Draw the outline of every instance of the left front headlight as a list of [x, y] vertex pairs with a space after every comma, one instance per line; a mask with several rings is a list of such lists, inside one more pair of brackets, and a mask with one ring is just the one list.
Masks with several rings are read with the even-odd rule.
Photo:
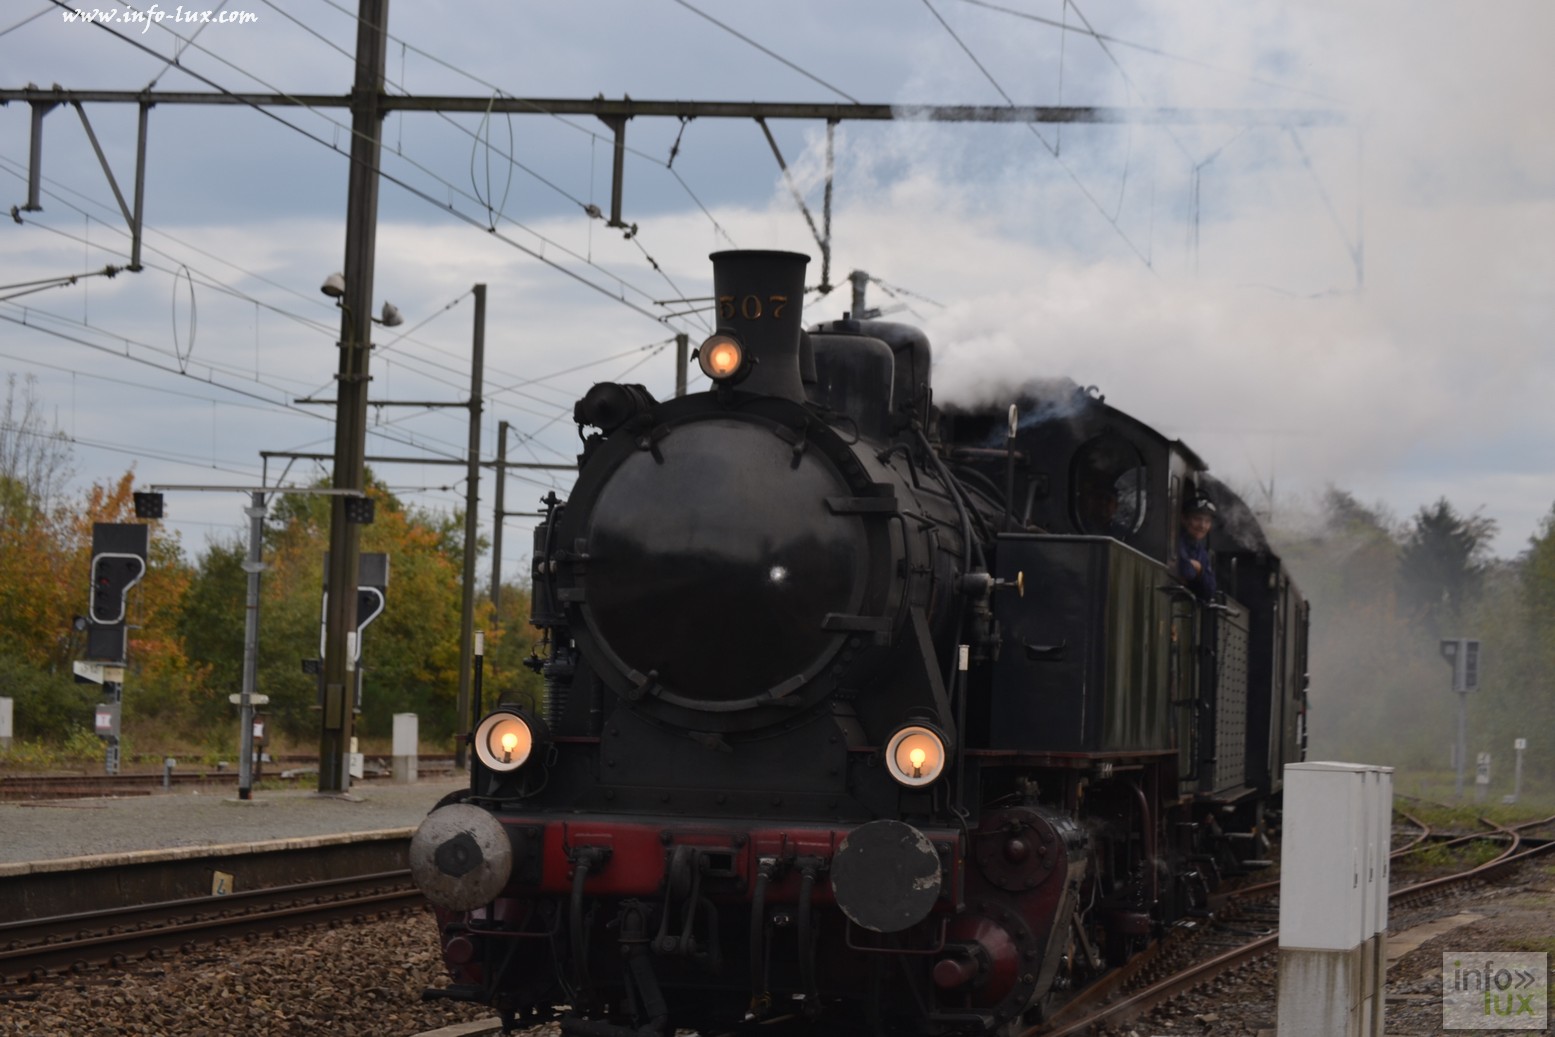
[[542, 721], [514, 707], [506, 707], [490, 714], [482, 720], [475, 732], [474, 743], [476, 755], [484, 766], [493, 772], [512, 772], [522, 767], [547, 740], [547, 734]]

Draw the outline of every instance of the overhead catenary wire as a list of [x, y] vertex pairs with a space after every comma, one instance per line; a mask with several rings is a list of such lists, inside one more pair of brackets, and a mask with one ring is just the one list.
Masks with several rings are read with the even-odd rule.
[[49, 4], [34, 14], [27, 17], [15, 23], [0, 31], [0, 38], [31, 23], [54, 9], [53, 5]]
[[782, 56], [723, 22], [706, 13], [686, 0], [671, 0], [673, 2], [697, 15], [789, 68], [854, 104], [861, 104], [858, 99], [839, 88]]
[[[311, 137], [318, 138], [313, 135], [314, 134], [308, 134], [308, 132], [304, 131], [298, 127], [293, 124], [289, 123], [285, 120], [280, 120], [284, 122], [283, 123], [287, 124], [293, 128], [291, 129], [299, 129], [299, 131], [306, 135], [311, 135]], [[656, 262], [652, 260], [652, 257], [645, 252], [645, 249], [642, 249], [641, 243], [640, 242], [638, 248], [643, 250], [644, 250], [644, 254], [656, 269], [658, 269], [658, 264], [654, 263]], [[673, 285], [673, 281], [666, 277], [666, 280], [670, 280], [670, 286], [671, 286], [677, 290], [675, 291], [680, 291], [677, 286]], [[131, 44], [137, 44], [137, 40], [126, 40], [126, 42], [131, 42]], [[191, 75], [196, 75], [196, 78], [201, 78], [203, 77], [196, 74], [198, 73], [191, 73]], [[224, 62], [224, 64], [228, 64], [231, 65], [236, 68], [236, 65], [232, 65], [232, 62]], [[620, 281], [620, 278], [616, 278], [618, 284], [619, 283], [624, 283], [624, 281]], [[175, 36], [182, 41], [183, 37], [177, 37], [177, 33], [174, 33], [174, 37]], [[250, 78], [253, 78], [258, 79], [257, 76], [250, 76]], [[115, 36], [120, 36], [120, 34], [115, 33]], [[199, 48], [199, 50], [205, 50], [205, 48]], [[244, 71], [239, 68], [239, 72], [243, 72]], [[215, 88], [218, 89], [222, 89], [219, 86]], [[211, 86], [216, 86], [216, 84], [211, 84]], [[218, 58], [218, 62], [222, 60]], [[211, 370], [215, 370], [215, 368], [211, 368]], [[244, 73], [245, 76], [248, 73]], [[120, 38], [123, 39], [123, 37]], [[392, 177], [389, 178], [392, 179]], [[700, 204], [700, 202], [697, 203]], [[571, 274], [571, 272], [568, 273]], [[727, 236], [729, 235], [724, 235]], [[521, 247], [523, 246], [518, 246]], [[661, 273], [662, 275], [662, 270]]]
[[81, 438], [62, 431], [44, 432], [11, 425], [0, 425], [0, 430], [8, 433], [50, 439], [90, 449], [141, 457], [208, 470], [221, 471], [240, 476], [251, 477], [258, 474], [258, 469], [237, 467], [242, 462], [232, 461], [221, 463], [202, 458], [197, 459], [190, 455], [178, 455], [141, 447], [132, 447]]
[[[672, 338], [651, 343], [605, 357], [589, 361], [558, 371], [524, 380], [514, 385], [484, 391], [483, 399], [495, 404], [497, 396], [517, 392], [520, 386], [542, 384], [547, 381], [621, 359], [636, 358], [633, 362], [616, 374], [612, 380], [618, 380], [659, 354], [676, 340]], [[535, 437], [546, 428], [571, 415], [572, 405], [577, 396], [570, 393], [564, 405], [542, 413], [509, 403], [506, 406], [545, 420], [540, 426], [528, 432], [515, 426], [511, 430], [533, 456], [532, 445], [536, 445], [559, 457], [571, 457], [567, 453], [538, 441]], [[446, 410], [417, 410], [401, 418], [369, 426], [369, 433], [386, 425], [399, 425], [406, 421], [431, 415], [453, 416]], [[312, 441], [305, 446], [317, 445], [323, 441]]]
[[[464, 68], [439, 57], [387, 31], [386, 27], [372, 26], [373, 30], [382, 32], [386, 40], [399, 44], [403, 51], [414, 53], [503, 97], [518, 99], [517, 95], [507, 91], [498, 85], [473, 74]], [[713, 225], [715, 232], [733, 246], [734, 240], [711, 213], [687, 182], [665, 161], [629, 145], [624, 148], [625, 152], [665, 168]], [[528, 102], [534, 112], [548, 117], [596, 141], [610, 140], [590, 128], [532, 102]], [[321, 0], [325, 5], [360, 23], [360, 15], [331, 0]]]
[[[314, 299], [292, 288], [149, 225], [143, 225], [142, 249], [187, 266], [186, 262], [145, 241], [145, 231], [151, 231], [201, 255], [230, 267], [245, 276], [291, 294], [308, 303], [315, 303]], [[332, 332], [336, 330], [333, 325], [292, 312], [227, 284], [208, 272], [190, 266], [193, 272], [209, 280], [198, 282], [201, 286], [254, 304], [318, 331]], [[43, 191], [46, 195], [108, 230], [128, 239], [129, 232], [115, 223], [101, 220], [53, 191]], [[89, 197], [52, 178], [42, 177], [44, 181], [63, 191], [96, 205], [115, 216], [117, 211]], [[13, 167], [24, 168], [21, 163], [0, 153], [0, 169], [26, 183], [27, 175]], [[24, 224], [46, 229], [78, 241], [83, 240], [48, 224], [17, 213]], [[142, 265], [164, 273], [174, 273], [173, 269], [148, 262], [143, 258]], [[127, 254], [94, 242], [94, 247], [120, 255]], [[318, 302], [323, 308], [328, 303]]]
[[[387, 356], [394, 347], [407, 340], [429, 349], [434, 347], [408, 337], [450, 311], [471, 295], [471, 290], [466, 290], [449, 302], [433, 311], [403, 332], [383, 343], [373, 344], [379, 356]], [[313, 395], [323, 391], [335, 383], [332, 378], [311, 391], [308, 395]], [[396, 352], [396, 358], [405, 361], [411, 356], [403, 350]], [[452, 371], [452, 368], [443, 367], [444, 370]], [[449, 381], [441, 384], [455, 385]]]
[[[105, 331], [87, 323], [25, 307], [21, 318], [0, 312], [0, 319], [19, 326], [25, 327], [114, 356], [123, 358], [167, 373], [189, 378], [228, 392], [248, 397], [294, 413], [307, 415], [311, 418], [328, 421], [332, 419], [289, 404], [284, 398], [276, 400], [242, 388], [216, 381], [212, 376], [203, 379], [173, 367], [161, 365], [141, 356], [111, 348], [28, 320], [27, 316], [40, 316], [82, 327], [98, 334], [108, 335], [123, 343], [132, 343], [153, 352], [166, 353], [157, 347]], [[404, 445], [431, 451], [431, 447], [415, 440], [385, 436]]]
[[[1246, 71], [1225, 68], [1202, 60], [1170, 52], [1163, 49], [1098, 32], [1086, 22], [1082, 27], [1033, 13], [982, 0], [960, 0], [964, 3], [1059, 29], [1062, 33], [1088, 36], [1104, 44], [1108, 43], [1169, 60], [1199, 67], [1206, 70], [1242, 78], [1252, 83], [1273, 89], [1302, 95], [1334, 103], [1335, 98], [1317, 91], [1262, 78]], [[1069, 0], [1063, 0], [1064, 12], [1074, 6]]]
[[873, 275], [869, 275], [869, 280], [891, 295], [908, 297], [916, 299], [942, 309], [946, 308], [944, 304], [919, 293], [888, 283], [882, 279]]
[[[1042, 144], [1049, 154], [1084, 196], [1146, 268], [1153, 271], [1151, 260], [1133, 241], [1123, 229], [1119, 221], [1110, 214], [1062, 157], [1053, 143], [1048, 140], [1034, 124], [1026, 123], [1027, 128]], [[1008, 104], [1014, 108], [1015, 102], [934, 6], [931, 0], [921, 0], [936, 20]]]
[[[334, 336], [339, 330], [333, 325], [313, 320], [280, 308], [253, 297], [246, 293], [213, 279], [208, 273], [197, 271], [203, 279], [196, 282], [202, 287], [210, 288], [249, 302], [298, 321], [313, 330], [319, 331]], [[452, 356], [453, 354], [437, 349], [429, 344], [410, 337], [429, 323], [459, 304], [470, 292], [466, 292], [388, 341], [376, 346], [380, 351], [385, 352], [395, 346], [407, 341], [426, 349]], [[287, 287], [263, 277], [202, 250], [197, 247], [174, 238], [180, 244], [225, 263], [245, 274], [290, 291]], [[82, 237], [35, 220], [28, 220], [31, 225], [79, 243], [88, 243]], [[65, 199], [61, 198], [52, 192], [46, 192], [49, 197], [55, 198], [64, 205], [83, 215], [90, 217], [89, 213]], [[520, 395], [524, 395], [538, 403], [554, 406], [554, 401], [544, 400], [511, 387], [508, 391]], [[177, 273], [174, 269], [143, 261], [143, 265], [155, 270], [172, 275]], [[127, 232], [114, 224], [98, 221], [93, 221], [122, 236], [127, 237]], [[420, 363], [445, 371], [454, 372], [454, 368], [431, 361], [422, 360]], [[550, 410], [543, 412], [532, 411], [527, 408], [517, 408], [536, 417], [550, 418], [554, 412]], [[217, 364], [212, 370], [220, 370], [229, 374], [236, 373], [233, 368]], [[438, 379], [441, 383], [457, 389], [465, 387], [463, 382], [455, 383]], [[148, 244], [146, 249], [159, 255], [168, 255], [166, 252]], [[51, 180], [57, 187], [75, 194], [79, 194], [68, 187]], [[457, 449], [457, 445], [445, 441], [439, 444], [449, 449]], [[115, 251], [94, 242], [93, 247], [110, 251]], [[311, 390], [316, 393], [327, 387], [330, 382]], [[562, 391], [542, 384], [543, 387], [557, 393]], [[404, 360], [408, 355], [401, 351], [398, 355]], [[105, 334], [113, 334], [102, 329], [93, 329]], [[507, 374], [497, 369], [493, 369], [497, 374]], [[312, 300], [293, 292], [311, 303]], [[256, 375], [253, 380], [263, 383]], [[46, 313], [48, 312], [35, 310], [31, 312]], [[7, 161], [1, 155], [0, 162]], [[75, 278], [83, 275], [68, 275]], [[608, 362], [609, 357], [599, 362]], [[16, 176], [15, 171], [6, 170]], [[567, 402], [570, 406], [571, 400], [570, 396]], [[114, 254], [123, 255], [122, 251]], [[204, 400], [208, 397], [198, 397]]]
[[[510, 143], [508, 143], [508, 151], [502, 151], [498, 148], [494, 148], [490, 140], [485, 140], [481, 137], [479, 131], [472, 131], [455, 119], [447, 112], [437, 112], [437, 116], [454, 128], [471, 138], [474, 142], [471, 151], [471, 183], [476, 191], [476, 197], [472, 200], [487, 208], [488, 218], [488, 223], [494, 228], [494, 220], [490, 216], [502, 216], [510, 222], [514, 222], [511, 216], [505, 216], [504, 209], [504, 205], [497, 205], [494, 207], [490, 203], [490, 199], [482, 199], [479, 195], [479, 185], [474, 184], [474, 148], [479, 148], [480, 144], [487, 146], [487, 153], [490, 158], [490, 151], [496, 151], [496, 153], [506, 160], [511, 169], [518, 169], [529, 176], [541, 183], [562, 197], [578, 207], [592, 219], [603, 219], [603, 214], [598, 207], [590, 202], [583, 201], [583, 199], [555, 182], [524, 163], [520, 162], [512, 153], [512, 134], [510, 134]], [[673, 161], [673, 154], [669, 161], [662, 164], [681, 186], [700, 209], [708, 217], [715, 229], [729, 240], [729, 235], [718, 222], [696, 194], [692, 191], [684, 178], [679, 174], [673, 173], [672, 165]], [[355, 57], [343, 48], [336, 44], [311, 26], [307, 25], [284, 11], [280, 13], [293, 22], [305, 31], [323, 42], [323, 44], [327, 45], [345, 56], [355, 63]], [[670, 280], [669, 275], [665, 274], [659, 265], [647, 251], [638, 238], [638, 234], [634, 229], [630, 236], [631, 241], [642, 250], [642, 254], [647, 262], [651, 266], [668, 281]], [[443, 179], [412, 160], [407, 158], [404, 154], [403, 148], [394, 148], [392, 154], [396, 154], [407, 162], [410, 162], [422, 171], [438, 180], [448, 187], [454, 187], [445, 179]], [[401, 50], [417, 50], [417, 53], [431, 58], [431, 54], [426, 54], [426, 51], [422, 51], [417, 48], [411, 48], [401, 40]], [[569, 251], [569, 255], [594, 267], [591, 257], [578, 257], [577, 253]], [[396, 84], [390, 81], [390, 86], [395, 86], [408, 96], [412, 96], [401, 81]], [[493, 92], [493, 98], [506, 95], [510, 96], [498, 87], [490, 87]], [[632, 154], [641, 155], [644, 157], [651, 157], [643, 152], [636, 151], [636, 149], [628, 149]], [[263, 0], [266, 5], [281, 11], [270, 0]], [[486, 125], [490, 119], [490, 110], [488, 110], [487, 115], [482, 122], [482, 126]], [[387, 32], [386, 34], [387, 39], [398, 39]], [[487, 174], [489, 180], [490, 178], [490, 163], [488, 163]], [[599, 140], [599, 135], [591, 134], [595, 141]], [[564, 123], [573, 124], [566, 120], [560, 120]], [[670, 281], [670, 287], [675, 288], [672, 281]], [[677, 287], [674, 291], [681, 291]], [[490, 84], [484, 84], [484, 86], [490, 86]], [[530, 230], [530, 233], [534, 233], [539, 234]]]
[[[166, 353], [168, 351], [152, 346], [148, 343], [138, 342], [132, 339], [125, 339], [115, 333], [96, 327], [88, 322], [84, 323], [80, 322], [41, 310], [34, 309], [27, 312], [33, 313], [46, 318], [64, 320], [71, 323], [75, 323], [99, 334], [108, 335], [133, 344], [142, 348], [152, 349], [158, 352]], [[455, 306], [470, 293], [466, 292], [437, 311], [427, 317], [379, 348], [386, 348], [404, 341], [417, 330]], [[441, 447], [448, 451], [456, 451], [460, 449], [459, 445], [445, 440], [435, 440], [429, 443], [424, 437], [407, 440], [384, 436], [385, 438], [422, 449], [432, 449], [436, 446]], [[205, 367], [212, 372], [219, 372], [229, 375], [233, 375], [254, 381], [258, 384], [265, 384], [262, 379], [251, 378], [246, 371], [238, 371], [232, 366], [202, 362], [201, 366]], [[402, 363], [410, 363], [414, 366], [421, 367], [431, 367], [448, 371], [455, 370], [446, 365], [442, 365], [406, 354], [402, 351], [399, 355]], [[515, 407], [535, 417], [547, 419], [545, 425], [553, 424], [560, 417], [565, 415], [566, 411], [548, 410], [544, 412], [537, 412], [527, 408]], [[607, 363], [622, 356], [629, 356], [635, 354], [645, 347], [640, 347], [617, 356], [613, 356], [590, 362], [569, 370], [581, 369], [600, 363]], [[76, 241], [84, 241], [79, 236], [75, 236], [48, 225], [35, 223], [34, 225], [44, 229]], [[457, 390], [464, 389], [464, 382], [455, 382], [439, 379], [434, 376], [429, 376], [438, 382]], [[506, 392], [521, 394], [517, 386], [510, 386], [505, 389], [483, 395], [494, 400], [497, 393]], [[555, 375], [545, 376], [541, 378], [526, 380], [531, 384], [537, 384], [542, 385], [547, 378], [554, 377], [567, 372], [560, 372]], [[228, 389], [209, 376], [204, 381], [218, 388]], [[334, 335], [336, 329], [327, 325], [318, 325], [319, 329]], [[183, 362], [176, 349], [170, 355], [175, 361]], [[169, 368], [159, 368], [173, 373], [181, 373], [188, 376], [188, 371], [174, 371]], [[547, 404], [552, 402], [529, 396], [538, 403]], [[246, 294], [239, 292], [232, 292], [239, 297], [247, 299]], [[281, 407], [285, 405], [275, 401], [269, 401], [274, 406]], [[172, 275], [174, 271], [156, 267], [156, 268]], [[120, 355], [118, 350], [109, 350], [115, 355]], [[552, 451], [559, 456], [565, 456], [559, 451]], [[381, 423], [374, 426], [374, 430], [381, 427]], [[412, 342], [419, 341], [414, 339], [408, 339]], [[568, 399], [569, 408], [572, 400]], [[398, 422], [391, 422], [388, 424], [398, 424]], [[425, 343], [417, 343], [425, 347]], [[205, 400], [209, 397], [200, 397]]]
[[[1196, 157], [1173, 128], [1165, 126], [1166, 134], [1192, 166], [1189, 202], [1192, 218], [1188, 241], [1188, 248], [1197, 270], [1199, 240], [1200, 194], [1200, 177], [1202, 169], [1216, 158], [1230, 143], [1247, 131], [1244, 126], [1227, 142], [1202, 159]], [[1150, 51], [1160, 56], [1186, 60], [1159, 50], [1148, 48], [1097, 32], [1075, 0], [1062, 0], [1066, 16], [1071, 8], [1083, 24], [1083, 33], [1095, 39], [1102, 52], [1120, 74], [1130, 95], [1138, 93], [1143, 97], [1122, 63], [1109, 47], [1109, 43]], [[1360, 264], [1358, 250], [1350, 244], [1349, 237], [1329, 202], [1325, 189], [1302, 149], [1299, 138], [1293, 128], [1287, 127], [1299, 154], [1313, 178], [1340, 235], [1358, 268]], [[968, 3], [1052, 25], [1052, 20], [1024, 14], [980, 0], [963, 0]], [[1325, 95], [1246, 76], [1262, 85], [1290, 90], [1329, 100]], [[1129, 169], [1126, 162], [1119, 191], [1118, 207], [1114, 215], [1121, 212]], [[1132, 130], [1129, 137], [1130, 158], [1132, 154]], [[1153, 236], [1153, 184], [1152, 180], [1152, 219], [1151, 228]], [[1061, 28], [1070, 29], [1066, 22]]]
[[19, 283], [0, 287], [0, 291], [9, 293], [0, 296], [0, 302], [6, 302], [25, 296], [57, 288], [74, 286], [83, 278], [97, 276], [105, 276], [111, 279], [125, 268], [109, 265], [100, 270], [88, 271], [76, 274], [61, 275], [45, 279]]
[[[1064, 0], [1067, 10], [1073, 10], [1087, 31], [1087, 34], [1096, 40], [1099, 48], [1118, 72], [1124, 83], [1128, 98], [1137, 95], [1143, 98], [1143, 92], [1138, 89], [1121, 62], [1110, 50], [1105, 39], [1095, 31], [1086, 15], [1079, 8], [1076, 0]], [[1172, 127], [1164, 127], [1169, 138], [1188, 161], [1193, 161], [1192, 154]], [[1132, 131], [1129, 138], [1130, 150], [1132, 147]], [[1125, 164], [1124, 179], [1126, 184], [1127, 167]], [[1118, 208], [1121, 208], [1121, 196]]]
[[493, 397], [513, 390], [519, 387], [541, 383], [596, 366], [635, 355], [644, 352], [661, 350], [676, 341], [672, 338], [650, 343], [609, 356], [588, 361], [544, 375], [527, 378], [512, 385], [490, 390], [486, 395]]
[[[99, 334], [108, 336], [124, 343], [173, 357], [180, 369], [176, 370], [162, 368], [176, 374], [188, 375], [186, 368], [190, 361], [189, 357], [181, 352], [176, 347], [171, 352], [161, 347], [127, 337], [84, 321], [69, 317], [36, 307], [29, 307], [24, 312], [46, 319], [56, 320], [79, 326]], [[227, 376], [241, 378], [283, 392], [288, 392], [280, 386], [268, 383], [256, 373], [250, 375], [246, 369], [239, 369], [236, 365], [199, 360], [198, 364], [213, 374], [219, 372]], [[443, 441], [434, 441], [430, 443], [423, 441], [405, 441], [405, 445], [411, 445], [429, 449], [434, 445], [450, 450], [461, 450], [460, 444]], [[73, 235], [48, 225], [34, 222], [33, 225], [60, 235], [74, 241], [85, 242], [83, 238]], [[225, 386], [208, 376], [204, 381], [217, 387], [230, 390], [231, 386]], [[293, 386], [300, 386], [307, 384], [299, 380], [282, 378], [281, 381], [290, 381]], [[320, 326], [320, 329], [334, 335], [338, 329], [328, 326]], [[444, 384], [457, 388], [462, 388], [464, 384], [443, 381]], [[164, 268], [153, 267], [163, 272], [173, 274], [176, 272]], [[109, 350], [114, 355], [125, 355], [116, 350]], [[401, 353], [401, 360], [405, 359], [405, 355]], [[245, 297], [238, 293], [239, 298]]]
[[[20, 313], [21, 317], [1, 315], [16, 324], [52, 333], [53, 329], [44, 324], [63, 324], [102, 336], [122, 345], [123, 349], [107, 347], [98, 342], [79, 340], [83, 344], [111, 355], [124, 357], [178, 375], [281, 406], [287, 406], [285, 399], [291, 390], [282, 385], [268, 383], [230, 365], [201, 360], [196, 366], [207, 372], [203, 377], [174, 366], [164, 367], [128, 350], [133, 348], [178, 362], [177, 354], [172, 350], [101, 327], [88, 320], [69, 316], [35, 306], [24, 306], [18, 303], [4, 304], [14, 313]], [[273, 391], [278, 395], [275, 399], [214, 380], [217, 374], [244, 380]], [[304, 384], [293, 381], [294, 386]]]
[[[441, 201], [402, 178], [380, 168], [376, 172], [380, 178], [445, 212], [488, 233], [493, 237], [649, 319], [662, 324], [666, 319], [628, 300], [624, 293], [629, 284], [618, 275], [611, 274], [576, 253], [511, 219], [514, 225], [573, 258], [610, 276], [620, 287], [620, 292], [614, 292], [486, 224], [449, 203]], [[256, 103], [243, 101], [241, 97], [209, 77], [185, 65], [179, 65], [182, 71], [233, 100], [247, 105], [265, 116], [352, 161], [348, 152], [342, 150], [337, 141], [330, 141]], [[194, 44], [195, 48], [282, 96], [293, 98], [298, 106], [323, 119], [337, 130], [355, 133], [352, 129], [306, 105], [300, 100], [207, 49]], [[160, 58], [157, 51], [138, 40], [117, 31], [113, 26], [101, 21], [93, 21], [94, 25], [135, 48]], [[463, 191], [412, 159], [399, 157], [451, 190], [462, 195]], [[633, 286], [633, 291], [644, 298], [651, 298], [650, 294]], [[68, 10], [66, 0], [51, 0], [55, 5]], [[158, 23], [158, 27], [181, 40], [181, 36]]]
[[[588, 204], [561, 186], [520, 161], [510, 153], [498, 150], [497, 154], [507, 160], [511, 167], [520, 170], [586, 211]], [[324, 34], [278, 6], [271, 0], [260, 0], [304, 31], [354, 63], [355, 55], [331, 40]], [[460, 132], [473, 137], [477, 145], [481, 142], [478, 132], [470, 130], [444, 112], [436, 112], [437, 115]], [[400, 90], [407, 96], [412, 96], [402, 80], [396, 82], [385, 77], [386, 84]], [[403, 155], [402, 146], [398, 146], [391, 151], [398, 155]], [[401, 40], [402, 51], [410, 48]], [[502, 91], [494, 91], [494, 96], [500, 95]]]
[[13, 354], [0, 353], [1, 359], [68, 374], [77, 377], [119, 385], [144, 391], [191, 399], [206, 403], [215, 402], [225, 407], [254, 410], [274, 414], [274, 408], [254, 403], [235, 402], [228, 400], [217, 400], [207, 395], [123, 379]]
[[175, 49], [174, 54], [142, 90], [149, 91], [155, 87], [167, 69], [177, 67], [183, 52], [210, 25], [216, 23], [214, 17], [227, 7], [230, 0], [220, 0], [215, 9], [204, 12], [207, 20], [202, 20], [183, 46]]

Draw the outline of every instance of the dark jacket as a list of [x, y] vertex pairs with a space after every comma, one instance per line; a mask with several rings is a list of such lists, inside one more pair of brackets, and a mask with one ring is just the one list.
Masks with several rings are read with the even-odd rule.
[[[1216, 593], [1216, 585], [1211, 556], [1206, 540], [1192, 541], [1184, 534], [1179, 537], [1177, 569], [1179, 576], [1193, 591], [1198, 598], [1205, 601], [1212, 600]], [[1196, 575], [1189, 561], [1198, 561], [1202, 567]]]

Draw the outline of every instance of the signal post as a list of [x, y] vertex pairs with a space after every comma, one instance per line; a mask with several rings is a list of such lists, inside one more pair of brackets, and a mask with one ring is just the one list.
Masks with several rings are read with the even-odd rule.
[[1477, 692], [1479, 685], [1479, 665], [1480, 641], [1475, 638], [1441, 639], [1439, 646], [1440, 654], [1453, 666], [1453, 691], [1459, 695], [1455, 760], [1456, 766], [1455, 797], [1463, 797], [1467, 749], [1466, 723], [1468, 694]]
[[[150, 492], [135, 492], [136, 515], [144, 519], [161, 519], [164, 514], [163, 491], [220, 492], [248, 492], [251, 501], [244, 512], [249, 521], [249, 541], [247, 555], [242, 567], [247, 576], [245, 611], [245, 644], [241, 691], [228, 697], [239, 709], [240, 733], [238, 795], [240, 802], [252, 799], [255, 708], [269, 703], [268, 696], [257, 693], [257, 676], [261, 575], [267, 569], [262, 557], [263, 531], [267, 508], [267, 495], [275, 493], [345, 497], [347, 507], [355, 514], [371, 514], [370, 501], [358, 491], [307, 487], [248, 487], [228, 485], [156, 485]], [[95, 620], [98, 552], [94, 545], [94, 616]], [[125, 528], [141, 530], [144, 543], [148, 526], [133, 525]], [[92, 651], [92, 640], [89, 634], [88, 658], [97, 658]], [[116, 754], [116, 736], [109, 749]], [[117, 736], [117, 711], [115, 706], [114, 725]], [[122, 639], [119, 658], [122, 675]], [[141, 549], [143, 573], [145, 552]], [[117, 686], [104, 681], [105, 688]], [[110, 575], [117, 570], [105, 569]]]
[[106, 702], [97, 707], [93, 729], [105, 739], [105, 772], [111, 776], [120, 773], [120, 722], [123, 694], [123, 676], [127, 653], [127, 594], [146, 574], [149, 545], [149, 527], [139, 523], [94, 523], [88, 619], [76, 623], [87, 632], [87, 667], [77, 666], [77, 675], [102, 682]]

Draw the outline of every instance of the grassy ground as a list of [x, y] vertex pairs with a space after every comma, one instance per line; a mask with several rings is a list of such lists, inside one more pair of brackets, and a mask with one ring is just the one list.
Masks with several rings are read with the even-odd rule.
[[1467, 774], [1462, 798], [1455, 796], [1455, 774], [1451, 771], [1397, 771], [1394, 776], [1395, 806], [1434, 824], [1438, 821], [1446, 828], [1450, 820], [1457, 819], [1460, 827], [1466, 828], [1480, 816], [1502, 823], [1523, 821], [1555, 815], [1555, 790], [1526, 776], [1515, 804], [1507, 804], [1503, 800], [1513, 792], [1512, 768], [1508, 765], [1501, 774], [1495, 774], [1482, 799], [1471, 772]]

